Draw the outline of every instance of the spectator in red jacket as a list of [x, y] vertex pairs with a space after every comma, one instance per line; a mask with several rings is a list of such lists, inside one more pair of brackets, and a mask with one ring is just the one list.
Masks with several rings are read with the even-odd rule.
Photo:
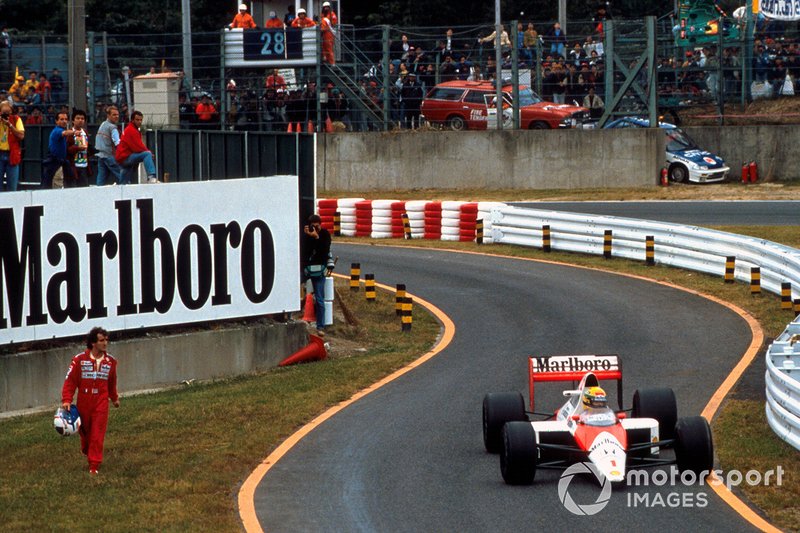
[[123, 172], [121, 184], [128, 184], [133, 182], [133, 178], [137, 175], [139, 163], [144, 163], [147, 176], [148, 183], [157, 183], [156, 170], [152, 154], [144, 144], [140, 130], [143, 120], [143, 114], [136, 109], [132, 114], [132, 120], [124, 130], [115, 154], [115, 159], [122, 168]]
[[206, 129], [210, 128], [218, 114], [217, 108], [215, 107], [208, 94], [203, 94], [200, 102], [195, 108], [196, 119], [200, 129]]

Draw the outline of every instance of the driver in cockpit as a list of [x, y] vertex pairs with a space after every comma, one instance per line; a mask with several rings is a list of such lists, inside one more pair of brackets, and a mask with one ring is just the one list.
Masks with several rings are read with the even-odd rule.
[[582, 395], [582, 400], [584, 407], [580, 415], [580, 422], [587, 425], [598, 426], [608, 426], [616, 423], [616, 417], [613, 411], [609, 408], [605, 391], [599, 386], [586, 387]]

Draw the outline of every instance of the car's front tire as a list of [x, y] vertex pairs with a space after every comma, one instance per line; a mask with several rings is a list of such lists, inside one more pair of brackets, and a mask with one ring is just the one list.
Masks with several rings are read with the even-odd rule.
[[537, 463], [537, 441], [535, 432], [530, 422], [507, 422], [503, 428], [503, 445], [500, 455], [501, 471], [504, 481], [510, 485], [530, 485], [533, 481], [535, 476]]
[[631, 416], [634, 418], [652, 418], [658, 421], [659, 425], [659, 438], [664, 439], [673, 439], [675, 434], [674, 431], [677, 420], [677, 404], [674, 392], [671, 388], [655, 388], [649, 389], [636, 390], [633, 397], [633, 403]]
[[689, 172], [688, 168], [684, 165], [679, 163], [673, 163], [669, 168], [669, 176], [671, 180], [677, 183], [684, 183], [689, 181]]
[[502, 430], [505, 423], [511, 421], [527, 421], [523, 396], [517, 392], [486, 393], [483, 402], [483, 435], [485, 448], [488, 453], [498, 453], [502, 446]]
[[546, 129], [550, 129], [550, 125], [547, 122], [543, 121], [536, 121], [532, 122], [529, 129], [536, 129], [541, 130]]
[[676, 425], [676, 436], [675, 453], [677, 465], [680, 472], [691, 471], [698, 475], [710, 472], [713, 468], [713, 439], [709, 424], [703, 416], [693, 416], [680, 419]]

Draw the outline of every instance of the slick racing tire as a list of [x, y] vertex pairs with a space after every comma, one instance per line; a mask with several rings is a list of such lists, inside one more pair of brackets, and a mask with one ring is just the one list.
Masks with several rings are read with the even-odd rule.
[[698, 475], [710, 472], [713, 468], [713, 439], [709, 424], [703, 416], [693, 416], [680, 419], [676, 425], [676, 435], [675, 453], [677, 465], [680, 472], [691, 471]]
[[501, 472], [505, 482], [510, 485], [532, 485], [536, 472], [537, 452], [537, 442], [535, 432], [530, 422], [522, 422], [516, 421], [506, 423], [503, 428], [503, 446], [500, 453]]
[[632, 418], [653, 418], [659, 422], [659, 438], [663, 440], [666, 439], [673, 439], [675, 435], [674, 429], [677, 421], [677, 408], [675, 394], [671, 388], [654, 388], [652, 389], [644, 389], [635, 391], [633, 398]]
[[486, 451], [490, 453], [499, 453], [502, 447], [502, 430], [505, 423], [511, 421], [527, 421], [523, 396], [517, 392], [503, 392], [501, 393], [489, 393], [485, 395], [483, 402], [483, 437]]
[[688, 168], [684, 165], [679, 163], [673, 163], [669, 168], [669, 176], [670, 180], [679, 183], [684, 183], [689, 181], [689, 172]]

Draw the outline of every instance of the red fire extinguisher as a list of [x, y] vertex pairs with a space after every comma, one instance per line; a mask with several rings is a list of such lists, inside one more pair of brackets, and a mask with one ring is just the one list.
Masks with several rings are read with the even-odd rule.
[[660, 185], [664, 187], [665, 187], [669, 186], [668, 171], [665, 167], [661, 169], [660, 178]]
[[749, 182], [749, 164], [745, 161], [742, 166], [741, 173], [741, 181], [744, 185], [745, 184]]
[[749, 164], [749, 180], [752, 184], [753, 183], [757, 182], [758, 178], [758, 172], [757, 165], [755, 161], [751, 161]]

